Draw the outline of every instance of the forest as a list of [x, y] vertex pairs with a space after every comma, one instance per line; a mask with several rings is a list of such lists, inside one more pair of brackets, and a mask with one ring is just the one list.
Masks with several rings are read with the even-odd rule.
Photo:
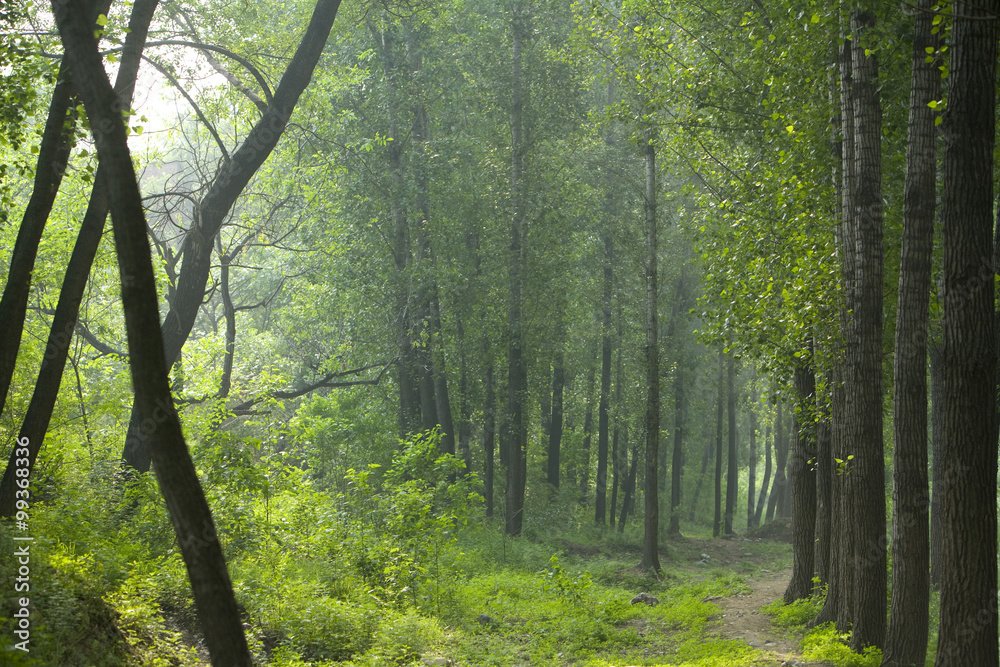
[[1000, 234], [995, 137], [1000, 0], [442, 0], [294, 1], [0, 0], [0, 458], [0, 665], [75, 667], [515, 666], [999, 666], [998, 587]]

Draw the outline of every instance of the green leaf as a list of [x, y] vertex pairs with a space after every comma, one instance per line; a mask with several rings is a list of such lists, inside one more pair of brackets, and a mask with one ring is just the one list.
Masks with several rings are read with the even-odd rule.
[[108, 19], [106, 15], [104, 14], [100, 14], [97, 18], [96, 22], [98, 25], [105, 26], [108, 24]]

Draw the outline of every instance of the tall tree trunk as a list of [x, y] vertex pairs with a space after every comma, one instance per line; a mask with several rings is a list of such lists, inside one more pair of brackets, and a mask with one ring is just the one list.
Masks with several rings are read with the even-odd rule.
[[100, 161], [108, 167], [108, 182], [116, 249], [122, 282], [122, 294], [136, 407], [142, 416], [157, 474], [157, 479], [171, 517], [192, 586], [201, 624], [213, 665], [251, 666], [251, 659], [220, 544], [216, 536], [213, 519], [183, 437], [180, 422], [171, 398], [160, 327], [157, 292], [143, 208], [117, 98], [106, 77], [91, 23], [78, 5], [54, 2], [53, 9], [68, 57], [74, 63], [75, 79], [93, 128]]
[[[638, 463], [640, 456], [640, 452], [637, 444], [632, 450], [631, 463], [628, 470], [628, 474], [625, 486], [625, 492], [618, 527], [618, 532], [624, 532], [627, 518], [634, 510], [637, 476]], [[624, 435], [624, 445], [627, 451], [628, 431], [626, 427]]]
[[581, 504], [585, 504], [589, 493], [591, 458], [591, 443], [593, 431], [593, 400], [596, 375], [596, 364], [597, 350], [596, 343], [592, 349], [592, 353], [587, 373], [586, 405], [583, 429], [583, 439], [581, 455], [579, 480], [580, 500]]
[[711, 437], [707, 441], [702, 460], [700, 473], [696, 483], [692, 498], [689, 516], [689, 521], [694, 522], [696, 514], [697, 503], [703, 483], [708, 470], [708, 465], [714, 455], [714, 450], [715, 444]]
[[758, 455], [756, 434], [757, 422], [756, 407], [759, 401], [756, 384], [756, 377], [752, 380], [751, 401], [751, 407], [749, 411], [749, 437], [750, 443], [748, 477], [747, 510], [747, 526], [748, 530], [755, 527], [754, 518], [755, 511], [756, 472]]
[[734, 535], [733, 524], [737, 504], [738, 484], [737, 437], [736, 420], [735, 357], [729, 353], [728, 358], [727, 387], [728, 400], [727, 404], [728, 424], [727, 479], [724, 530], [724, 535]]
[[772, 459], [770, 442], [771, 440], [771, 427], [769, 423], [765, 430], [764, 444], [765, 456], [765, 471], [757, 501], [756, 509], [753, 514], [754, 520], [754, 528], [759, 526], [763, 515], [768, 496], [768, 491], [772, 469]]
[[943, 458], [941, 449], [942, 437], [942, 415], [943, 397], [942, 386], [943, 362], [940, 343], [932, 342], [927, 349], [930, 363], [931, 399], [932, 477], [930, 515], [930, 584], [937, 590], [941, 580], [942, 554], [942, 527], [941, 520], [942, 500]]
[[527, 370], [523, 351], [526, 329], [523, 313], [524, 264], [524, 220], [526, 208], [524, 163], [525, 145], [523, 138], [523, 112], [526, 98], [522, 73], [522, 52], [524, 36], [528, 34], [527, 19], [517, 7], [512, 20], [512, 42], [513, 64], [511, 135], [512, 168], [511, 175], [511, 195], [513, 214], [511, 219], [509, 265], [510, 270], [508, 374], [508, 389], [506, 465], [507, 476], [506, 511], [506, 532], [513, 536], [519, 535], [522, 529], [526, 473], [527, 428], [524, 409], [527, 397]]
[[642, 562], [643, 567], [659, 572], [660, 568], [658, 549], [659, 509], [657, 484], [658, 480], [657, 472], [660, 422], [660, 415], [658, 335], [658, 238], [656, 204], [656, 173], [654, 135], [652, 128], [647, 128], [644, 135], [645, 180], [646, 254], [645, 280], [646, 292], [646, 379], [647, 389], [645, 422], [646, 432], [645, 473], [645, 501], [644, 534]]
[[[41, 238], [68, 163], [70, 153], [74, 143], [72, 139], [76, 125], [76, 114], [73, 110], [73, 76], [68, 60], [63, 59], [59, 69], [39, 147], [32, 192], [24, 212], [10, 260], [7, 279], [0, 303], [0, 414], [3, 410], [15, 369], [31, 287], [31, 278]], [[93, 15], [107, 12], [111, 0], [103, 0], [93, 7]]]
[[483, 431], [484, 465], [484, 481], [485, 515], [492, 518], [494, 514], [494, 500], [496, 425], [496, 397], [494, 367], [494, 362], [489, 353], [488, 342], [484, 336], [484, 345], [487, 349], [484, 355], [486, 360], [485, 381], [485, 399]]
[[610, 525], [614, 527], [616, 522], [618, 491], [623, 484], [622, 477], [627, 465], [621, 461], [623, 455], [627, 455], [623, 447], [620, 443], [621, 427], [621, 416], [623, 412], [622, 385], [624, 381], [621, 327], [622, 311], [619, 307], [618, 318], [615, 390], [615, 413], [612, 440], [612, 469], [613, 473], [611, 503], [609, 514]]
[[[28, 470], [32, 469], [42, 447], [56, 401], [88, 277], [101, 240], [109, 208], [107, 196], [107, 169], [99, 166], [86, 212], [66, 270], [37, 382], [19, 433], [19, 440], [27, 438], [29, 443]], [[133, 6], [114, 92], [123, 104], [131, 106], [135, 83], [149, 26], [158, 4], [158, 0], [143, 0]], [[15, 515], [16, 477], [16, 452], [12, 452], [0, 486], [0, 517], [11, 517]], [[17, 322], [6, 320], [7, 324], [13, 327]], [[62, 95], [56, 90], [52, 96]]]
[[865, 35], [874, 30], [875, 16], [869, 12], [853, 11], [851, 16], [853, 83], [855, 134], [855, 187], [853, 212], [856, 218], [857, 285], [851, 305], [854, 335], [848, 339], [848, 355], [853, 358], [854, 382], [847, 387], [854, 399], [848, 401], [850, 426], [855, 453], [849, 472], [852, 506], [851, 517], [857, 559], [853, 568], [855, 594], [851, 646], [857, 652], [868, 646], [883, 646], [886, 628], [885, 602], [887, 595], [886, 569], [885, 494], [882, 407], [883, 229], [881, 174], [881, 111], [878, 90], [878, 68], [875, 53], [865, 47]]
[[928, 632], [929, 590], [928, 480], [927, 475], [927, 343], [935, 206], [936, 149], [935, 112], [927, 104], [941, 97], [940, 71], [936, 62], [926, 63], [927, 49], [935, 50], [939, 42], [932, 32], [931, 0], [919, 0], [915, 17], [903, 229], [896, 330], [894, 376], [894, 428], [895, 436], [892, 535], [892, 597], [883, 664], [904, 667], [925, 662]]
[[835, 466], [832, 454], [831, 426], [828, 406], [820, 405], [818, 409], [820, 413], [816, 426], [816, 463], [815, 467], [816, 485], [815, 562], [816, 575], [822, 585], [830, 582], [830, 573], [832, 513], [832, 488]]
[[552, 383], [552, 410], [548, 445], [547, 468], [547, 481], [555, 488], [559, 488], [560, 478], [561, 439], [563, 430], [564, 404], [565, 368], [564, 351], [561, 346], [555, 358]]
[[942, 551], [940, 620], [936, 665], [998, 665], [996, 482], [997, 478], [996, 335], [994, 316], [994, 274], [992, 258], [993, 166], [999, 0], [956, 1], [952, 34], [948, 108], [944, 124], [943, 264], [942, 429]]
[[609, 231], [604, 233], [605, 258], [602, 309], [602, 355], [598, 426], [598, 458], [595, 503], [595, 522], [600, 525], [604, 525], [606, 516], [609, 421], [609, 411], [611, 380], [612, 340], [612, 297], [614, 252], [613, 239]]
[[684, 464], [683, 445], [685, 431], [686, 411], [686, 400], [684, 388], [685, 377], [683, 369], [683, 355], [678, 356], [674, 387], [675, 408], [674, 415], [675, 422], [674, 437], [671, 465], [671, 503], [670, 522], [668, 532], [672, 535], [680, 535], [680, 519], [682, 496], [683, 464]]
[[796, 600], [809, 597], [812, 593], [815, 558], [816, 488], [815, 471], [809, 461], [815, 457], [815, 375], [811, 368], [800, 365], [795, 368], [793, 381], [795, 392], [796, 408], [791, 437], [792, 447], [790, 472], [792, 492], [793, 568], [792, 576], [783, 598], [786, 605]]
[[715, 440], [717, 444], [715, 464], [714, 487], [714, 506], [713, 537], [718, 537], [722, 529], [722, 463], [723, 459], [722, 450], [724, 422], [723, 420], [725, 403], [723, 397], [725, 393], [725, 364], [724, 353], [720, 351], [719, 356], [719, 368], [716, 418], [716, 436]]
[[[193, 226], [185, 234], [181, 247], [182, 263], [174, 299], [161, 327], [165, 355], [168, 368], [176, 361], [189, 335], [205, 297], [206, 287], [212, 264], [213, 240], [246, 186], [277, 144], [302, 93], [308, 84], [325, 45], [340, 5], [340, 0], [318, 0], [306, 31], [277, 88], [268, 107], [239, 148], [231, 156], [225, 167], [219, 171], [204, 197], [196, 206]], [[141, 473], [149, 471], [150, 459], [138, 412], [133, 410], [122, 456], [125, 466]]]
[[777, 402], [775, 420], [775, 436], [774, 440], [775, 456], [775, 472], [766, 512], [765, 521], [771, 521], [775, 515], [784, 516], [784, 503], [786, 484], [785, 470], [787, 461], [788, 447], [784, 433], [783, 401], [779, 398]]

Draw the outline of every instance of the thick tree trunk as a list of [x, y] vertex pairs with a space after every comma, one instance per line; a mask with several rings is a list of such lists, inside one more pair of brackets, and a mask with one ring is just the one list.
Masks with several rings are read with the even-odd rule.
[[[217, 175], [205, 196], [196, 207], [192, 228], [186, 233], [181, 246], [182, 263], [174, 299], [161, 327], [167, 366], [173, 365], [189, 335], [203, 301], [212, 262], [213, 240], [245, 187], [269, 155], [282, 135], [300, 96], [308, 84], [325, 45], [340, 5], [340, 0], [318, 0], [309, 24], [296, 52], [289, 64], [267, 109], [239, 148]], [[122, 456], [124, 464], [138, 472], [147, 472], [151, 463], [138, 412], [133, 410]]]
[[188, 572], [208, 649], [214, 666], [232, 665], [249, 667], [252, 663], [228, 573], [211, 515], [185, 442], [170, 392], [160, 327], [157, 294], [144, 214], [118, 101], [105, 75], [92, 25], [78, 5], [54, 2], [53, 8], [67, 54], [74, 63], [75, 77], [91, 123], [101, 163], [108, 167], [108, 185], [118, 261], [122, 280], [122, 293], [136, 406], [142, 420], [156, 468], [157, 479], [173, 523]]
[[783, 597], [785, 604], [790, 604], [795, 600], [807, 598], [812, 594], [815, 566], [816, 480], [815, 471], [810, 462], [815, 456], [815, 423], [813, 419], [815, 412], [815, 374], [811, 368], [797, 366], [794, 372], [794, 383], [796, 406], [792, 432], [792, 446], [790, 472], [792, 492], [793, 569], [791, 580]]
[[733, 524], [737, 504], [738, 484], [737, 437], [736, 420], [735, 359], [731, 353], [728, 357], [727, 388], [728, 399], [727, 403], [728, 425], [727, 478], [724, 535], [734, 535]]
[[952, 33], [948, 107], [944, 124], [943, 264], [942, 429], [942, 550], [940, 620], [936, 665], [998, 665], [996, 482], [997, 478], [996, 337], [994, 314], [994, 274], [992, 258], [993, 166], [999, 0], [956, 1]]
[[[32, 469], [42, 447], [59, 391], [72, 337], [91, 267], [102, 237], [108, 212], [107, 185], [107, 169], [99, 166], [86, 212], [66, 270], [37, 382], [19, 433], [19, 440], [27, 438], [29, 443], [28, 470]], [[134, 5], [119, 67], [115, 90], [121, 104], [131, 107], [134, 86], [150, 22], [158, 4], [158, 0], [144, 0]], [[12, 517], [15, 513], [16, 477], [15, 454], [12, 451], [0, 488], [0, 517]]]
[[605, 258], [602, 309], [602, 355], [598, 426], [598, 457], [595, 502], [595, 522], [601, 526], [605, 523], [606, 513], [610, 392], [611, 386], [612, 331], [612, 296], [614, 251], [611, 233], [604, 233]]
[[927, 104], [941, 96], [940, 71], [936, 62], [926, 63], [927, 48], [935, 49], [939, 41], [932, 34], [931, 0], [919, 0], [915, 18], [904, 209], [904, 224], [901, 255], [895, 348], [894, 383], [894, 428], [895, 436], [892, 535], [892, 597], [883, 664], [901, 667], [925, 662], [928, 632], [929, 588], [928, 480], [927, 475], [927, 340], [935, 207], [936, 148], [935, 113]]
[[816, 463], [815, 467], [816, 485], [815, 559], [816, 574], [821, 584], [829, 584], [830, 575], [832, 512], [832, 487], [835, 470], [835, 463], [833, 459], [829, 411], [826, 406], [821, 406], [819, 419], [816, 425]]
[[857, 36], [852, 46], [855, 135], [855, 187], [853, 212], [856, 217], [857, 286], [852, 303], [854, 337], [848, 339], [848, 355], [853, 358], [854, 383], [847, 388], [854, 398], [848, 401], [850, 427], [855, 453], [849, 472], [852, 507], [851, 515], [856, 557], [853, 569], [855, 594], [851, 646], [857, 652], [868, 646], [883, 646], [886, 628], [885, 600], [887, 596], [882, 388], [882, 360], [883, 226], [881, 175], [881, 110], [878, 92], [878, 68], [875, 54], [864, 46], [864, 35], [874, 29], [875, 16], [871, 13], [854, 11], [851, 17], [852, 33]]
[[657, 266], [658, 242], [656, 203], [656, 173], [654, 135], [653, 129], [647, 129], [644, 135], [646, 244], [645, 273], [646, 299], [646, 380], [647, 388], [645, 421], [646, 433], [645, 472], [645, 509], [642, 565], [659, 573], [658, 534], [659, 527], [658, 478], [657, 471], [660, 430], [660, 410], [658, 336], [658, 270]]

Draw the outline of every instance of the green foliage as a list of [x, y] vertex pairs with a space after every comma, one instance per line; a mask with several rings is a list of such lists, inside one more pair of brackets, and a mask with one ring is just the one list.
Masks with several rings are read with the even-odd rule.
[[880, 650], [875, 647], [868, 647], [860, 654], [851, 651], [847, 643], [849, 634], [837, 634], [834, 624], [830, 623], [818, 627], [809, 632], [802, 642], [803, 655], [810, 660], [823, 661], [838, 667], [878, 667], [881, 663], [882, 655]]
[[796, 600], [787, 605], [780, 598], [761, 608], [762, 612], [771, 616], [773, 624], [780, 627], [803, 627], [810, 621], [816, 617], [821, 610], [824, 602], [824, 596], [814, 596], [809, 598]]

